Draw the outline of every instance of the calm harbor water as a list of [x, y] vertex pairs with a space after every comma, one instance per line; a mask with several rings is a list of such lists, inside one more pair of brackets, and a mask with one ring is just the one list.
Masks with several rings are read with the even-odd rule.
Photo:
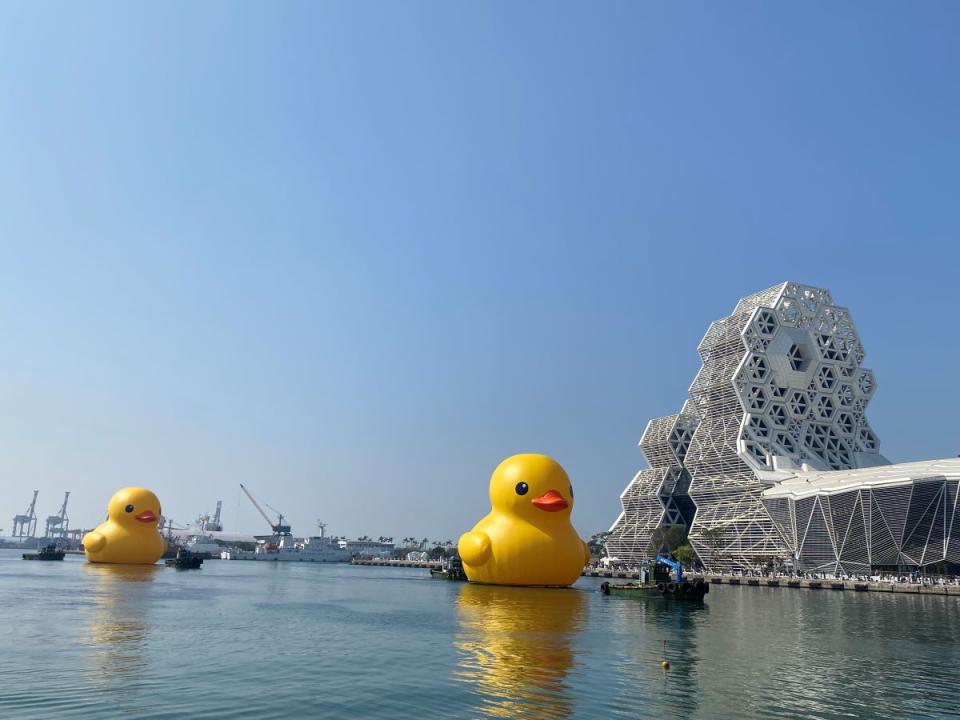
[[[494, 588], [431, 580], [426, 570], [210, 561], [199, 571], [91, 566], [75, 555], [61, 563], [23, 562], [16, 551], [0, 550], [0, 718], [380, 718], [741, 718], [745, 717], [850, 718], [958, 717], [957, 673], [960, 662], [959, 602], [956, 598], [714, 586], [702, 607], [602, 596], [598, 580], [583, 579], [573, 590]], [[665, 652], [673, 667], [665, 673], [658, 664]]]

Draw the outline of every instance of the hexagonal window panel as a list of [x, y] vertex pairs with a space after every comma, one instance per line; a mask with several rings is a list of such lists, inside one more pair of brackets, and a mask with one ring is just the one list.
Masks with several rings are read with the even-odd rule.
[[820, 350], [821, 354], [825, 360], [838, 362], [843, 359], [842, 354], [837, 345], [837, 340], [834, 336], [822, 335], [818, 335], [817, 339], [817, 343]]
[[820, 307], [820, 298], [815, 290], [807, 288], [803, 291], [800, 299], [801, 301], [801, 310], [804, 316], [815, 317]]
[[836, 424], [839, 431], [847, 435], [851, 435], [854, 431], [855, 427], [855, 422], [851, 413], [843, 411], [838, 413], [836, 417]]
[[764, 392], [762, 388], [754, 386], [751, 386], [748, 391], [747, 396], [747, 405], [750, 410], [761, 411], [766, 407], [767, 400]]
[[836, 332], [838, 319], [836, 311], [831, 306], [823, 309], [819, 316], [816, 328], [818, 332], [824, 335], [830, 335]]
[[748, 422], [748, 427], [757, 438], [765, 439], [769, 437], [770, 431], [767, 425], [761, 417], [751, 416]]
[[828, 366], [822, 366], [817, 370], [816, 379], [819, 389], [825, 392], [829, 392], [833, 390], [837, 383], [837, 378], [836, 373], [832, 367]]
[[796, 443], [789, 433], [777, 432], [775, 437], [776, 443], [789, 455], [793, 455], [796, 451]]
[[869, 370], [863, 370], [858, 379], [858, 385], [862, 394], [869, 397], [873, 392], [875, 388], [875, 379], [873, 373]]
[[778, 325], [775, 315], [771, 310], [765, 309], [761, 309], [756, 317], [755, 324], [759, 333], [763, 336], [768, 337], [772, 337], [776, 332]]
[[804, 417], [809, 409], [809, 405], [806, 393], [801, 391], [796, 391], [790, 394], [788, 402], [789, 409], [792, 415], [798, 418]]
[[786, 408], [780, 403], [771, 403], [768, 410], [768, 414], [772, 423], [778, 427], [786, 427], [789, 421]]
[[833, 417], [835, 409], [832, 399], [828, 396], [823, 395], [818, 397], [815, 406], [818, 417], [823, 420], [829, 420]]
[[761, 382], [765, 381], [769, 373], [769, 369], [766, 361], [762, 356], [756, 355], [752, 355], [747, 363], [747, 368], [751, 379], [756, 382]]
[[838, 398], [841, 405], [845, 407], [849, 407], [853, 405], [855, 399], [852, 387], [848, 384], [844, 384], [839, 385]]
[[831, 426], [827, 432], [827, 436], [825, 444], [826, 450], [835, 451], [841, 447], [841, 440]]
[[820, 432], [821, 426], [814, 424], [810, 424], [804, 436], [804, 442], [806, 446], [813, 449], [818, 452], [824, 451], [826, 446], [826, 440], [825, 433]]
[[762, 336], [752, 327], [747, 327], [744, 333], [744, 338], [749, 349], [753, 352], [765, 352], [769, 345], [770, 339]]
[[803, 434], [803, 422], [796, 420], [791, 420], [788, 426], [788, 431], [798, 442]]
[[780, 305], [778, 314], [781, 321], [788, 325], [795, 326], [800, 317], [800, 311], [797, 303], [795, 300], [785, 299]]

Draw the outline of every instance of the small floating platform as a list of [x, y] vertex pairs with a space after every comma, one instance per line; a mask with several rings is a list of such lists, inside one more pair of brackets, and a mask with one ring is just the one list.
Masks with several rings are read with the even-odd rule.
[[60, 549], [55, 545], [49, 545], [41, 549], [36, 553], [24, 553], [21, 557], [25, 560], [58, 561], [62, 561], [65, 555], [64, 551]]

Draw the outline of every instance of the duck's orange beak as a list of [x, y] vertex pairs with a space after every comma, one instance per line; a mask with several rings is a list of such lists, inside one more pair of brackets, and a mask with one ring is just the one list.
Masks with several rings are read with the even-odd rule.
[[531, 501], [533, 505], [542, 510], [549, 512], [555, 512], [565, 509], [570, 506], [568, 502], [557, 490], [550, 490], [542, 496], [536, 498]]
[[156, 515], [150, 510], [147, 510], [135, 516], [135, 519], [142, 522], [155, 522], [157, 519]]

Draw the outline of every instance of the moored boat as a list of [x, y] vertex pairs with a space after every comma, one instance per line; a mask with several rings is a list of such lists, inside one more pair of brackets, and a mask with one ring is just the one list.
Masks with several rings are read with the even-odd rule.
[[691, 582], [683, 581], [679, 584], [671, 581], [666, 583], [658, 582], [612, 584], [604, 581], [601, 586], [601, 592], [606, 595], [612, 595], [634, 597], [647, 597], [662, 598], [689, 601], [702, 601], [704, 597], [709, 591], [709, 584], [700, 579]]
[[443, 579], [453, 581], [467, 581], [468, 579], [464, 570], [462, 562], [459, 556], [453, 556], [442, 568], [434, 568], [430, 570], [431, 577], [437, 579]]
[[224, 547], [217, 542], [211, 534], [199, 534], [190, 538], [187, 542], [185, 547], [192, 555], [196, 555], [205, 559], [220, 558]]
[[[684, 579], [682, 566], [674, 560], [659, 554], [654, 563], [642, 566], [640, 570], [640, 582], [616, 584], [604, 582], [599, 586], [603, 595], [612, 595], [634, 597], [647, 597], [671, 599], [686, 601], [701, 601], [709, 591], [709, 584], [699, 577], [692, 581]], [[668, 568], [673, 569], [674, 573], [672, 577]]]
[[36, 553], [24, 553], [21, 557], [25, 560], [62, 561], [66, 553], [54, 544], [50, 544], [42, 548]]
[[196, 569], [200, 568], [203, 562], [203, 556], [189, 552], [190, 551], [180, 548], [174, 558], [165, 559], [165, 565], [179, 569]]
[[325, 525], [319, 522], [320, 535], [299, 539], [295, 539], [290, 532], [288, 525], [286, 532], [265, 536], [256, 536], [258, 543], [254, 551], [233, 551], [219, 555], [223, 559], [286, 562], [345, 563], [350, 562], [350, 552], [337, 541], [324, 535]]

